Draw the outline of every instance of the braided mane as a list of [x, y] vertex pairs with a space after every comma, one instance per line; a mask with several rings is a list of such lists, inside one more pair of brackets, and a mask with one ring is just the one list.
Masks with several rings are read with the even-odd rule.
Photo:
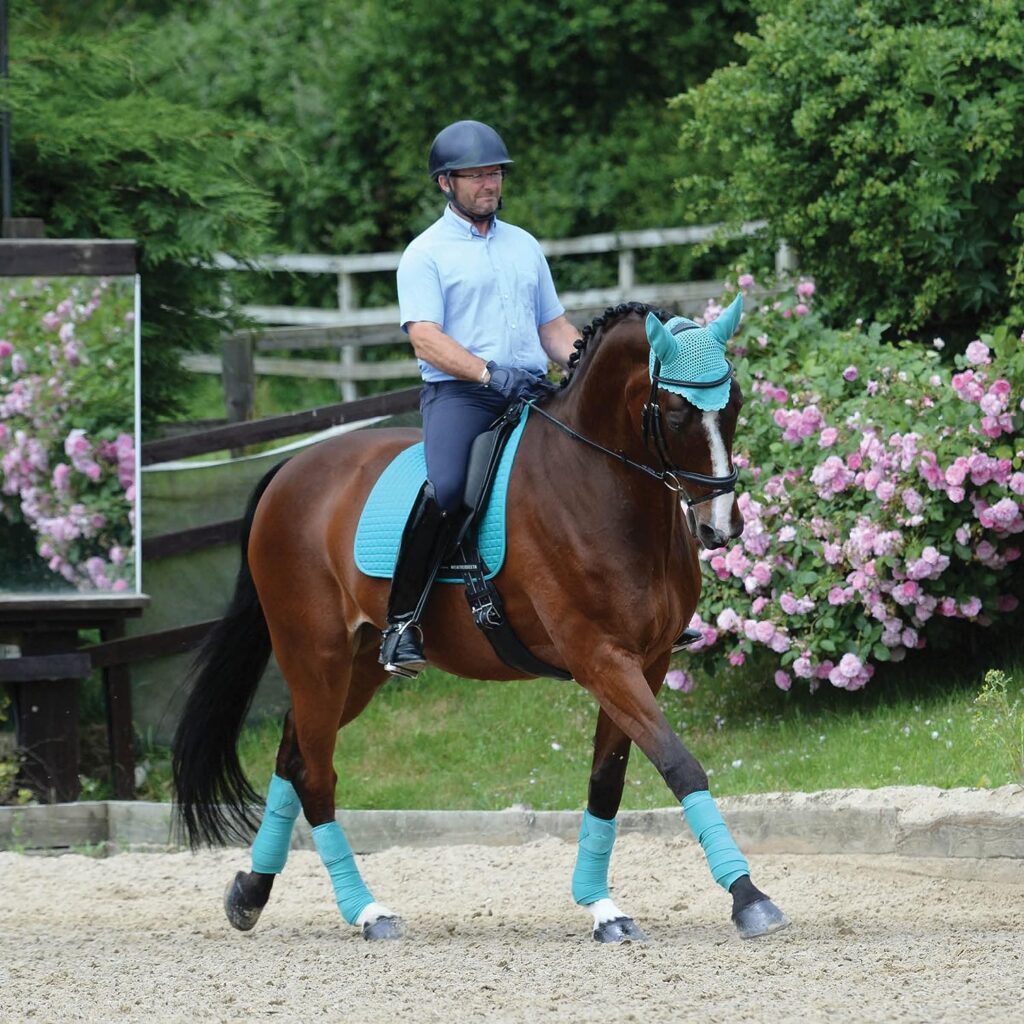
[[674, 315], [662, 309], [638, 302], [625, 302], [607, 308], [582, 329], [582, 338], [574, 344], [575, 350], [569, 359], [567, 375], [561, 380], [560, 388], [567, 387], [576, 374], [581, 359], [593, 338], [615, 322], [632, 313], [642, 317], [651, 312], [664, 323]]

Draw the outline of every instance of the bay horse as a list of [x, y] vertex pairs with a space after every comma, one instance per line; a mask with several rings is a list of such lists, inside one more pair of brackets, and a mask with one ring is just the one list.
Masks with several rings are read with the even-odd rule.
[[[676, 641], [690, 621], [702, 589], [697, 544], [717, 548], [742, 532], [731, 451], [742, 394], [724, 350], [740, 319], [740, 299], [705, 328], [633, 302], [610, 308], [585, 329], [561, 388], [533, 403], [509, 480], [506, 561], [495, 579], [509, 622], [527, 648], [544, 662], [564, 668], [599, 704], [591, 773], [572, 879], [573, 898], [592, 913], [594, 938], [608, 943], [644, 939], [643, 931], [610, 898], [607, 875], [630, 749], [637, 744], [662, 775], [704, 851], [713, 878], [732, 895], [732, 919], [743, 938], [766, 934], [788, 925], [787, 917], [750, 880], [749, 869], [709, 793], [707, 774], [666, 721], [656, 699]], [[241, 930], [253, 927], [286, 860], [294, 820], [304, 812], [345, 920], [372, 940], [399, 937], [401, 920], [369, 893], [336, 816], [333, 753], [339, 730], [359, 715], [389, 676], [377, 660], [390, 582], [363, 575], [354, 565], [354, 537], [361, 511], [377, 478], [398, 453], [419, 439], [417, 430], [383, 428], [344, 434], [310, 448], [267, 473], [251, 497], [244, 521], [241, 565], [229, 611], [207, 636], [192, 670], [193, 684], [172, 747], [177, 814], [192, 847], [250, 837], [258, 824], [250, 872], [238, 872], [224, 899], [229, 922]], [[436, 583], [423, 619], [424, 651], [429, 663], [459, 676], [485, 680], [524, 678], [499, 659], [474, 623], [460, 586]], [[260, 801], [240, 768], [236, 747], [243, 720], [271, 653], [275, 655], [292, 697], [261, 822], [250, 808]], [[686, 380], [661, 374], [661, 367], [699, 370]], [[722, 407], [701, 399], [717, 390]]]

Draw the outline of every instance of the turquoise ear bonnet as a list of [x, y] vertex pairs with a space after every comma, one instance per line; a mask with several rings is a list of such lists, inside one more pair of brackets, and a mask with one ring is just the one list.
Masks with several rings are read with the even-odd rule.
[[[703, 327], [684, 317], [673, 317], [664, 325], [652, 313], [648, 313], [645, 324], [648, 340], [651, 346], [649, 372], [653, 382], [656, 358], [661, 360], [659, 377], [675, 380], [700, 382], [716, 380], [728, 374], [729, 366], [725, 356], [726, 345], [738, 326], [742, 311], [742, 296], [737, 296], [718, 318]], [[683, 396], [696, 407], [705, 411], [716, 411], [725, 407], [729, 399], [731, 382], [727, 380], [714, 388], [688, 388], [659, 380], [659, 387]], [[677, 326], [690, 326], [676, 334], [671, 333]]]

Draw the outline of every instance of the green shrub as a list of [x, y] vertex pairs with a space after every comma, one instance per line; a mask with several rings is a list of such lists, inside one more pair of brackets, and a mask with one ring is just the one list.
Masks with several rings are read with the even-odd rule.
[[761, 264], [783, 237], [798, 251], [800, 266], [824, 288], [837, 323], [849, 323], [866, 309], [893, 326], [897, 337], [911, 335], [929, 341], [936, 334], [960, 344], [1024, 311], [1024, 191], [1020, 166], [1024, 145], [1024, 79], [1019, 58], [1024, 49], [1024, 17], [1018, 0], [760, 0], [757, 32], [739, 38], [747, 56], [678, 98], [677, 107], [689, 115], [680, 136], [687, 170], [680, 183], [684, 197], [707, 219], [733, 221], [765, 218], [769, 224], [760, 254]]
[[161, 23], [162, 48], [146, 52], [142, 67], [153, 89], [171, 100], [222, 110], [229, 118], [255, 116], [286, 138], [299, 163], [282, 163], [272, 151], [254, 154], [254, 166], [280, 206], [275, 228], [280, 244], [300, 252], [356, 252], [400, 247], [439, 215], [442, 200], [426, 174], [427, 151], [436, 132], [453, 120], [475, 117], [499, 128], [516, 160], [505, 201], [509, 217], [541, 235], [560, 237], [590, 231], [658, 226], [677, 221], [686, 211], [669, 186], [672, 171], [660, 157], [674, 149], [676, 125], [665, 109], [665, 98], [697, 82], [738, 52], [732, 36], [753, 23], [746, 5], [735, 0], [696, 0], [681, 7], [666, 0], [622, 0], [616, 5], [575, 0], [548, 5], [516, 0], [488, 8], [472, 0], [410, 0], [393, 6], [370, 0], [280, 0], [273, 4], [239, 4], [233, 0], [213, 0], [198, 12], [184, 8]]
[[746, 521], [742, 539], [728, 550], [703, 553], [709, 567], [695, 625], [704, 630], [708, 648], [701, 667], [736, 667], [757, 650], [777, 656], [776, 685], [787, 690], [796, 678], [855, 690], [870, 680], [876, 662], [902, 659], [909, 650], [962, 638], [964, 627], [1019, 624], [1024, 578], [1019, 567], [1024, 529], [1024, 453], [1020, 441], [1024, 387], [1024, 340], [1004, 327], [971, 343], [952, 373], [933, 348], [882, 343], [879, 324], [840, 331], [823, 326], [810, 308], [814, 285], [803, 281], [793, 293], [748, 315], [734, 349], [747, 401], [737, 429], [735, 461], [742, 470], [739, 501]]

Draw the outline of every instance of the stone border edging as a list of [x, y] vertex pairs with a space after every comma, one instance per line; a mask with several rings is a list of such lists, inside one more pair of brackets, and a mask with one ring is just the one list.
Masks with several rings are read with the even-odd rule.
[[[830, 790], [813, 793], [775, 793], [719, 798], [721, 810], [742, 850], [751, 854], [892, 854], [911, 857], [1024, 859], [1024, 786], [1008, 785], [994, 790], [944, 789], [921, 786], [889, 787], [873, 790]], [[581, 814], [577, 811], [540, 811], [516, 807], [501, 811], [387, 810], [340, 811], [338, 816], [357, 853], [373, 853], [392, 846], [481, 845], [514, 845], [549, 836], [575, 843]], [[171, 834], [171, 805], [151, 802], [110, 801], [0, 808], [0, 850], [62, 850], [100, 846], [109, 851], [182, 849]], [[645, 811], [623, 811], [619, 817], [619, 835], [638, 833], [666, 838], [690, 838], [677, 807]], [[300, 820], [293, 841], [294, 849], [313, 849], [308, 827]]]

